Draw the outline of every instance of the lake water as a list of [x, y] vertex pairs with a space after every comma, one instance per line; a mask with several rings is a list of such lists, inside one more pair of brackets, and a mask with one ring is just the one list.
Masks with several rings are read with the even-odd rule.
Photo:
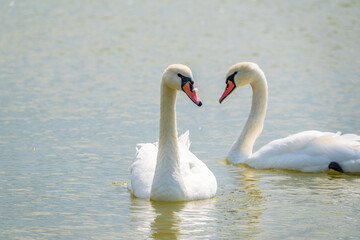
[[[269, 87], [269, 105], [264, 131], [255, 144], [255, 150], [270, 141], [300, 131], [314, 129], [326, 131], [360, 134], [360, 43], [359, 1], [231, 1], [111, 1], [23, 1], [12, 0], [0, 2], [0, 239], [358, 239], [360, 235], [360, 178], [326, 173], [316, 174], [274, 170], [258, 170], [243, 166], [226, 165], [223, 160], [246, 120], [251, 105], [251, 87], [245, 87], [236, 91], [221, 105], [217, 102], [225, 87], [225, 73], [229, 66], [240, 61], [252, 61], [258, 63], [267, 75]], [[177, 118], [179, 134], [190, 129], [191, 149], [214, 172], [218, 182], [217, 196], [212, 199], [183, 203], [162, 203], [133, 198], [126, 188], [129, 178], [129, 167], [134, 156], [136, 143], [157, 141], [158, 135], [160, 78], [164, 69], [171, 63], [185, 63], [192, 69], [196, 86], [204, 104], [200, 109], [192, 103], [185, 94], [179, 93], [177, 103]]]

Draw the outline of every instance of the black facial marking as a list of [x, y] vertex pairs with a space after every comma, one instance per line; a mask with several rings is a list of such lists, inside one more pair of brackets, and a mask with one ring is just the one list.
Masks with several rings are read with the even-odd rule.
[[191, 81], [193, 80], [189, 77], [183, 76], [183, 75], [179, 73], [177, 74], [181, 79], [181, 86], [182, 90], [184, 86], [187, 82], [190, 82], [190, 89], [192, 93], [193, 91], [193, 87], [194, 81]]
[[235, 76], [238, 72], [236, 70], [235, 72], [226, 78], [226, 83], [225, 81], [226, 85], [228, 81], [232, 81], [234, 84], [235, 86], [235, 79], [234, 81]]
[[226, 89], [227, 90], [229, 86], [228, 82], [230, 81], [234, 84], [234, 88], [233, 91], [236, 87], [235, 80], [235, 76], [237, 73], [237, 71], [235, 72], [226, 78], [226, 82], [225, 83], [227, 84]]

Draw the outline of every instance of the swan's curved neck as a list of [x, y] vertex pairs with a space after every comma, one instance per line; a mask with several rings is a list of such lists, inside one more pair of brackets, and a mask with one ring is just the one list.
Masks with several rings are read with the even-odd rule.
[[[174, 164], [178, 161], [178, 148], [177, 137], [176, 114], [175, 108], [176, 98], [176, 94], [177, 96], [176, 90], [170, 88], [166, 85], [164, 80], [161, 85], [160, 113], [159, 140], [159, 153], [163, 153], [162, 152], [170, 154], [173, 156], [176, 156], [177, 160]], [[160, 157], [158, 153], [158, 161], [164, 160]]]
[[267, 105], [268, 92], [267, 88], [267, 84], [265, 76], [262, 71], [256, 74], [253, 80], [250, 84], [252, 88], [253, 92], [251, 110], [246, 123], [240, 135], [233, 145], [231, 150], [239, 152], [242, 158], [249, 158], [252, 154], [254, 144], [257, 138], [260, 134], [262, 132], [266, 113]]
[[177, 138], [176, 115], [175, 109], [176, 97], [176, 90], [168, 87], [163, 80], [161, 84], [160, 116], [159, 139], [157, 161], [153, 182], [151, 189], [151, 198], [155, 200], [171, 201], [186, 200], [186, 188], [181, 175], [179, 151]]

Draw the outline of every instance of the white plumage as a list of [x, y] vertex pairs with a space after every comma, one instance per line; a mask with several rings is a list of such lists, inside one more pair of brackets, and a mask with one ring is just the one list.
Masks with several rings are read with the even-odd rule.
[[360, 136], [353, 134], [349, 134], [341, 135], [340, 133], [322, 132], [313, 130], [301, 132], [290, 136], [273, 141], [264, 146], [254, 153], [252, 152], [255, 141], [262, 131], [266, 113], [267, 103], [267, 82], [264, 74], [257, 64], [253, 63], [239, 63], [232, 66], [228, 71], [227, 86], [222, 97], [220, 99], [220, 103], [238, 86], [251, 85], [253, 92], [252, 107], [247, 121], [240, 135], [233, 144], [227, 156], [229, 162], [234, 164], [243, 163], [255, 168], [272, 168], [296, 170], [307, 172], [326, 172], [331, 162], [337, 162], [345, 172], [360, 172]]
[[201, 106], [202, 104], [195, 91], [193, 85], [191, 70], [186, 66], [178, 64], [174, 64], [169, 66], [165, 71], [162, 78], [161, 87], [160, 120], [159, 142], [140, 144], [137, 147], [137, 152], [133, 163], [130, 168], [131, 180], [127, 188], [137, 197], [142, 198], [149, 198], [159, 201], [185, 201], [210, 198], [216, 194], [217, 186], [216, 178], [203, 162], [198, 159], [189, 149], [190, 145], [189, 135], [188, 131], [179, 137], [177, 133], [175, 107], [177, 91], [184, 91], [196, 105]]
[[264, 146], [243, 162], [255, 168], [272, 168], [298, 170], [305, 172], [323, 172], [327, 171], [330, 162], [338, 162], [346, 172], [360, 172], [360, 147], [359, 136], [350, 134], [344, 135], [340, 135], [340, 133], [336, 133], [313, 131], [304, 131], [284, 138], [273, 141]]
[[[204, 163], [195, 156], [189, 149], [190, 146], [189, 131], [187, 131], [179, 137], [178, 141], [180, 160], [180, 166], [183, 179], [187, 192], [187, 200], [191, 200], [209, 198], [215, 195], [217, 188], [217, 184], [215, 176], [213, 174]], [[150, 198], [150, 193], [155, 171], [158, 148], [158, 142], [154, 143], [137, 144], [137, 150], [134, 161], [130, 168], [131, 178], [130, 183], [128, 186], [129, 190], [137, 197], [142, 198]], [[164, 179], [165, 184], [166, 179]]]

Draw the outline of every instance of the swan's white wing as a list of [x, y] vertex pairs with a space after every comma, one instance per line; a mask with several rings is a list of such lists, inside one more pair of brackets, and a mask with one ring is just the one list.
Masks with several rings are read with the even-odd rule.
[[360, 172], [360, 137], [353, 134], [340, 135], [340, 133], [336, 133], [313, 131], [306, 131], [273, 141], [263, 147], [244, 162], [255, 168], [274, 168], [298, 170], [305, 172], [323, 172], [327, 170], [330, 162], [335, 161], [339, 163], [346, 172]]
[[181, 173], [187, 190], [188, 200], [203, 199], [213, 197], [216, 193], [217, 189], [217, 185], [216, 178], [206, 165], [193, 154], [189, 149], [191, 143], [189, 137], [189, 131], [188, 130], [178, 138], [179, 147], [179, 151], [181, 166]]
[[142, 198], [150, 198], [150, 193], [153, 180], [154, 173], [155, 171], [157, 154], [158, 150], [157, 143], [147, 143], [143, 144], [138, 144], [136, 148], [137, 150], [133, 163], [130, 167], [130, 171], [131, 179], [128, 185], [128, 189], [137, 197]]

